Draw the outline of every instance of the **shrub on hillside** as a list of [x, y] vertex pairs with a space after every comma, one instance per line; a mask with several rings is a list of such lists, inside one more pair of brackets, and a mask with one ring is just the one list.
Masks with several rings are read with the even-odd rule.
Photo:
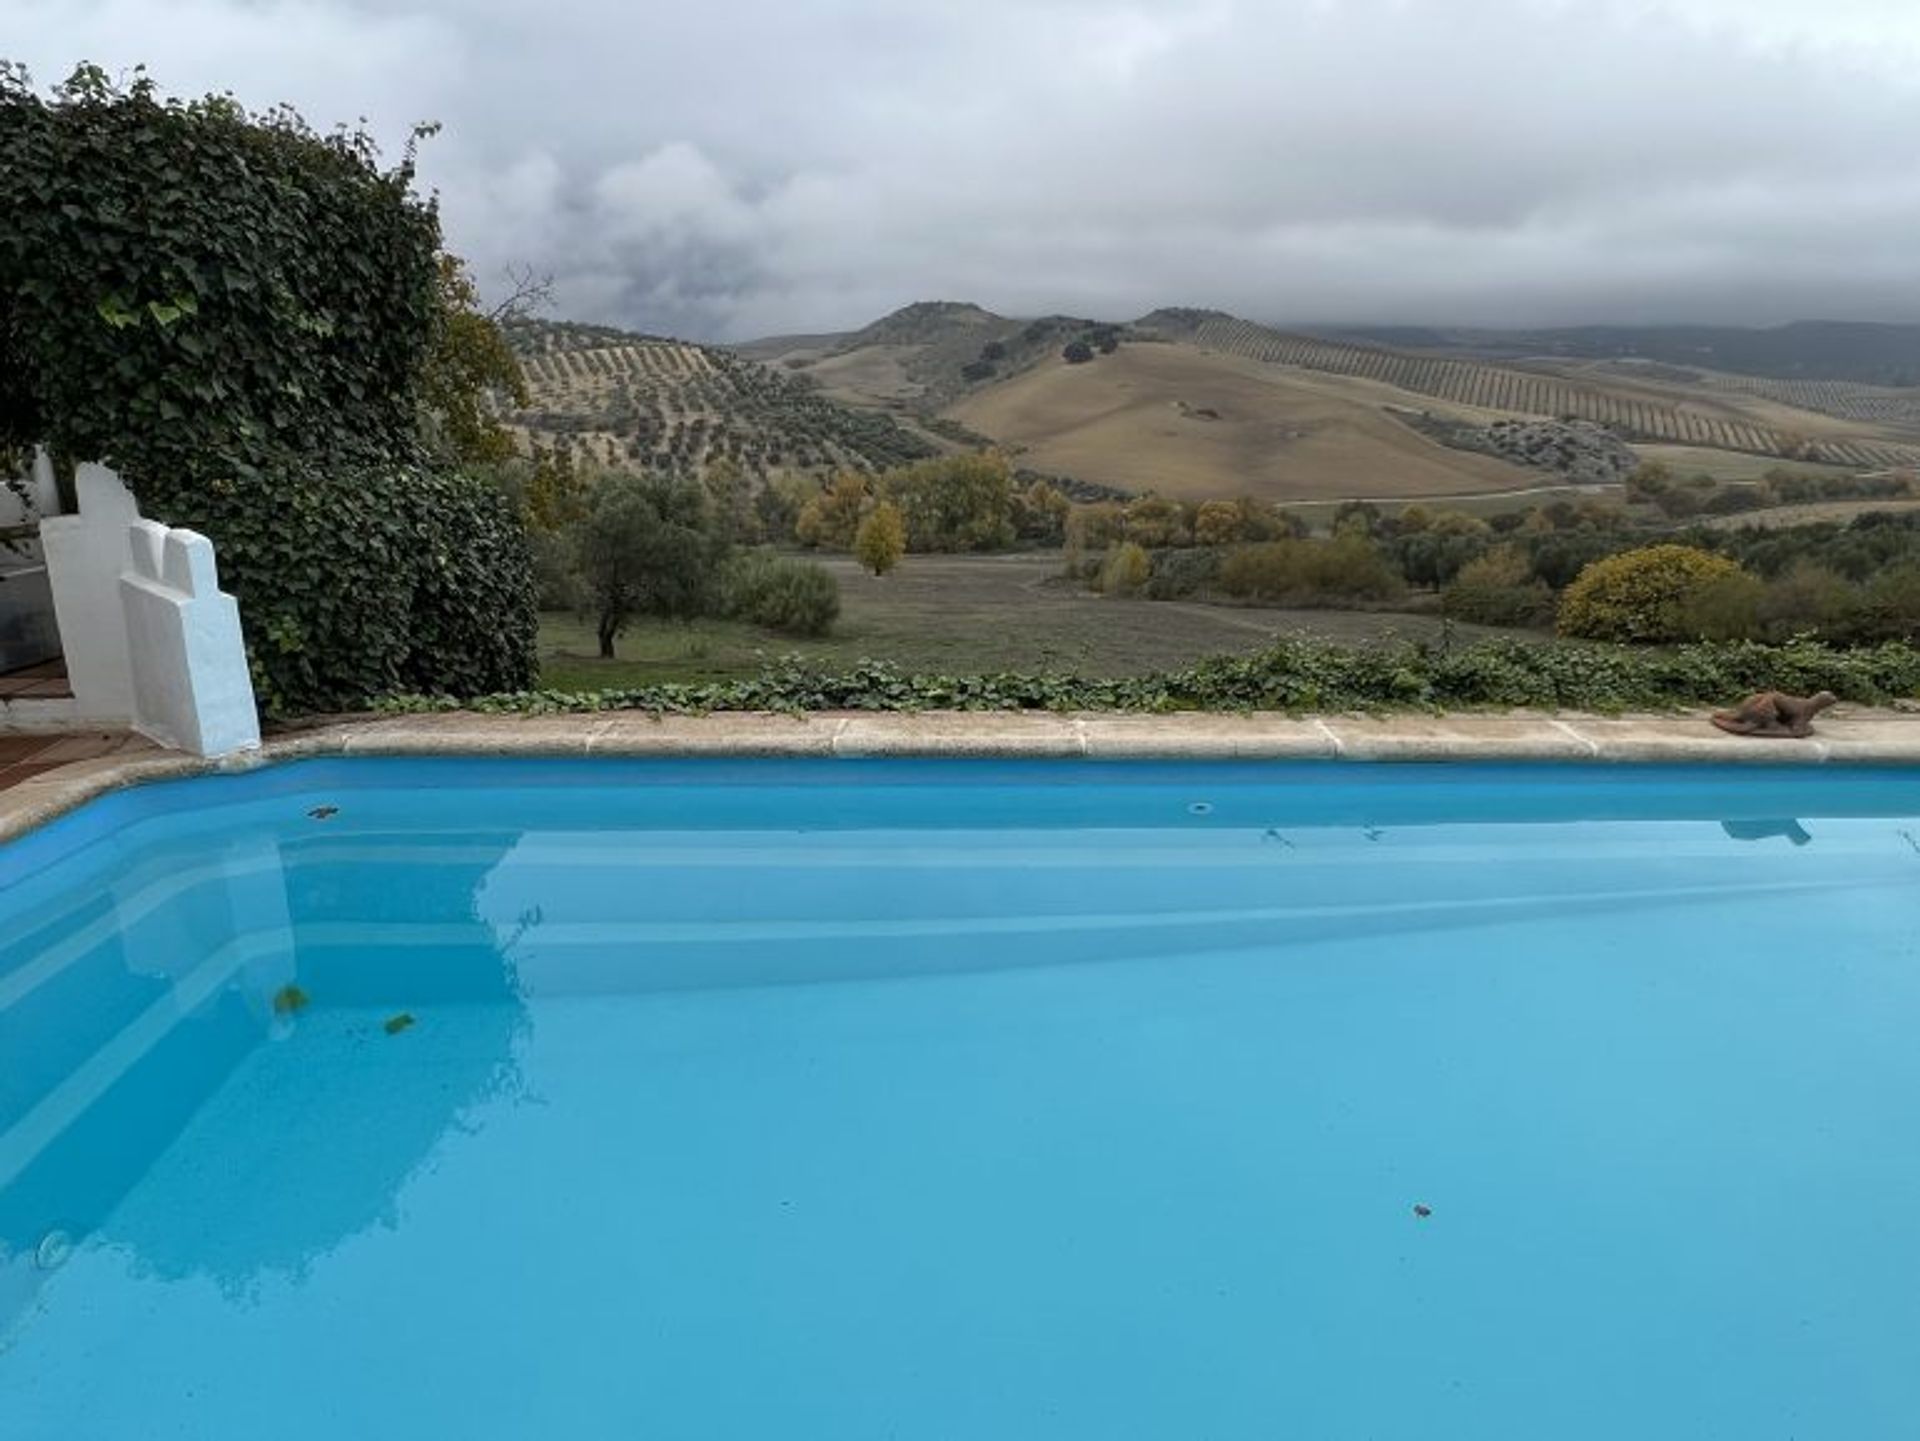
[[1123, 537], [1125, 528], [1125, 507], [1116, 502], [1103, 501], [1073, 505], [1064, 524], [1065, 543], [1069, 552], [1087, 554], [1103, 552]]
[[783, 634], [802, 637], [827, 635], [840, 612], [839, 586], [833, 575], [817, 563], [773, 555], [766, 552], [753, 552], [734, 557], [722, 580], [723, 608], [728, 615]]
[[1151, 557], [1152, 571], [1144, 592], [1150, 600], [1176, 600], [1188, 598], [1212, 587], [1217, 582], [1225, 551], [1216, 547], [1191, 547], [1157, 552]]
[[1681, 628], [1689, 638], [1717, 642], [1755, 639], [1760, 631], [1759, 610], [1767, 588], [1764, 580], [1747, 572], [1737, 570], [1707, 582], [1692, 593], [1681, 605]]
[[1125, 535], [1128, 540], [1148, 550], [1189, 545], [1194, 539], [1186, 508], [1178, 502], [1149, 494], [1127, 504], [1125, 515]]
[[1354, 528], [1330, 540], [1284, 540], [1240, 547], [1229, 552], [1220, 566], [1220, 588], [1236, 598], [1309, 606], [1388, 602], [1404, 594], [1404, 582], [1378, 550]]
[[1687, 610], [1708, 586], [1740, 571], [1736, 561], [1689, 546], [1661, 544], [1600, 559], [1585, 567], [1561, 599], [1558, 629], [1567, 636], [1630, 643], [1665, 643], [1687, 638]]
[[1883, 572], [1866, 585], [1861, 601], [1860, 614], [1862, 627], [1874, 638], [1920, 643], [1920, 565], [1906, 564]]
[[1202, 503], [1196, 510], [1193, 523], [1193, 540], [1200, 546], [1224, 546], [1243, 539], [1254, 539], [1241, 535], [1241, 516], [1239, 508], [1231, 501], [1213, 500]]
[[1550, 589], [1532, 576], [1529, 558], [1515, 545], [1500, 545], [1464, 565], [1442, 595], [1442, 613], [1453, 619], [1486, 625], [1528, 627], [1550, 624], [1555, 610]]

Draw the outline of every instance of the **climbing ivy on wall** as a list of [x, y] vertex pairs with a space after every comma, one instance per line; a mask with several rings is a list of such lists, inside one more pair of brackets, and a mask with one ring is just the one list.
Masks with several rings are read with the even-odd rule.
[[[60, 455], [104, 460], [120, 471], [150, 516], [203, 528], [217, 544], [225, 583], [236, 592], [262, 697], [277, 709], [318, 709], [359, 703], [402, 676], [430, 691], [526, 682], [532, 675], [531, 594], [517, 518], [435, 474], [418, 438], [430, 356], [444, 326], [436, 207], [413, 192], [413, 141], [399, 164], [386, 167], [364, 132], [318, 134], [289, 108], [251, 114], [230, 98], [164, 99], [143, 72], [123, 87], [92, 66], [42, 96], [20, 67], [0, 64], [0, 449], [42, 443]], [[354, 590], [376, 569], [408, 604], [369, 616]], [[474, 555], [487, 554], [503, 583], [464, 589], [446, 577], [477, 574]], [[436, 659], [419, 636], [481, 648]]]

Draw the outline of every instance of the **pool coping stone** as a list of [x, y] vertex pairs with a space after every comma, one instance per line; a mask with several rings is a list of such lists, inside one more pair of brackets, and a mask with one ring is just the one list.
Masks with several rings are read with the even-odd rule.
[[656, 715], [634, 711], [521, 717], [463, 712], [322, 722], [268, 736], [260, 749], [215, 762], [160, 749], [135, 750], [58, 765], [0, 791], [0, 841], [12, 838], [114, 788], [318, 756], [401, 755], [725, 757], [965, 757], [1099, 759], [1312, 759], [1358, 761], [1920, 764], [1920, 712], [1841, 706], [1820, 717], [1816, 736], [1801, 740], [1749, 740], [1722, 735], [1707, 724], [1705, 712], [1606, 716], [1536, 712], [1298, 716], [1272, 713], [1088, 714], [973, 712]]

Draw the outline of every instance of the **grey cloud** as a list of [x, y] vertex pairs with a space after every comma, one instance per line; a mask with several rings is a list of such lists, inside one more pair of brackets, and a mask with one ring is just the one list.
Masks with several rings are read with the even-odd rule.
[[441, 192], [450, 242], [487, 278], [518, 261], [554, 271], [563, 312], [658, 331], [720, 337], [847, 326], [916, 297], [970, 298], [1016, 314], [1062, 309], [1124, 317], [1167, 303], [1220, 306], [1274, 321], [1544, 322], [1920, 317], [1910, 236], [1920, 229], [1920, 182], [1909, 149], [1920, 115], [1920, 16], [1901, 0], [1827, 0], [1816, 15], [1796, 0], [1269, 0], [807, 0], [713, 0], [702, 7], [474, 0], [0, 0], [0, 51], [24, 56], [47, 79], [83, 56], [121, 67], [144, 59], [174, 89], [232, 88], [255, 103], [291, 98], [319, 122], [365, 114], [396, 140], [414, 118], [444, 120], [423, 172]]

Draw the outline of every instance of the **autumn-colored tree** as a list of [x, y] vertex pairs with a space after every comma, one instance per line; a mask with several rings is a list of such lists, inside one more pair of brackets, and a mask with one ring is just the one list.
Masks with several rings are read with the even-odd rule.
[[801, 509], [795, 523], [795, 537], [801, 543], [809, 548], [850, 549], [869, 495], [867, 477], [855, 471], [840, 471], [826, 488], [807, 502]]
[[890, 501], [883, 500], [871, 510], [858, 526], [854, 543], [854, 553], [861, 564], [876, 576], [884, 575], [897, 564], [905, 552], [907, 540], [905, 522], [900, 510]]
[[1181, 546], [1191, 542], [1192, 534], [1185, 507], [1178, 502], [1158, 496], [1148, 495], [1132, 501], [1126, 508], [1126, 536], [1132, 542], [1149, 550]]
[[1015, 539], [1012, 470], [1006, 458], [997, 452], [951, 455], [888, 471], [881, 480], [881, 491], [898, 505], [906, 522], [909, 548], [916, 552], [965, 552], [1003, 549]]
[[433, 338], [421, 369], [422, 428], [430, 446], [447, 459], [459, 463], [498, 463], [511, 459], [515, 452], [513, 437], [494, 413], [497, 396], [522, 406], [529, 402], [524, 376], [494, 312], [482, 311], [476, 287], [462, 259], [442, 252], [438, 261]]
[[1127, 540], [1110, 550], [1100, 572], [1100, 590], [1111, 596], [1130, 597], [1139, 594], [1151, 577], [1151, 559], [1140, 545]]
[[1241, 511], [1233, 501], [1214, 500], [1202, 503], [1196, 511], [1193, 529], [1193, 538], [1196, 544], [1203, 546], [1222, 546], [1241, 539]]
[[1049, 545], [1059, 545], [1064, 539], [1066, 521], [1073, 504], [1058, 488], [1044, 481], [1034, 481], [1018, 500], [1016, 508], [1016, 528], [1022, 538]]
[[542, 451], [534, 457], [525, 484], [524, 510], [529, 527], [540, 532], [557, 533], [575, 524], [585, 516], [588, 486], [585, 478], [574, 464], [570, 450]]

